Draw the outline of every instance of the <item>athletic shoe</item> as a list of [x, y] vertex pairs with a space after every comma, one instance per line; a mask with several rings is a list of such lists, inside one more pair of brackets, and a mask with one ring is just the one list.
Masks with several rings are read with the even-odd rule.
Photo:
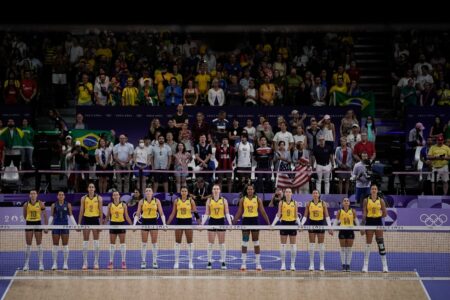
[[27, 264], [25, 264], [22, 270], [24, 271], [28, 271], [29, 269], [29, 265]]
[[194, 266], [192, 262], [190, 262], [188, 268], [190, 269], [194, 269]]
[[82, 269], [83, 270], [87, 270], [88, 269], [88, 265], [87, 264], [83, 264]]
[[242, 264], [240, 268], [241, 271], [245, 271], [247, 269], [245, 264]]
[[94, 263], [94, 270], [99, 270], [99, 266], [98, 262], [96, 263]]
[[142, 260], [140, 268], [142, 269], [146, 269], [146, 263], [147, 262], [143, 261]]
[[67, 264], [64, 264], [63, 266], [63, 270], [68, 270], [69, 269]]
[[262, 266], [259, 264], [256, 265], [256, 270], [258, 271], [262, 271]]
[[208, 262], [207, 267], [205, 267], [209, 270], [212, 269], [212, 265], [211, 262]]
[[296, 271], [296, 268], [294, 264], [291, 264], [290, 269], [292, 271]]
[[350, 272], [350, 265], [347, 264], [346, 266], [346, 270], [344, 271], [349, 272]]
[[368, 271], [368, 264], [364, 264], [362, 270], [363, 273], [367, 273]]
[[344, 264], [342, 266], [342, 272], [345, 272], [347, 269], [346, 270], [347, 266], [348, 265]]
[[227, 268], [226, 264], [224, 263], [226, 262], [222, 262], [221, 267], [222, 270], [226, 270]]
[[153, 266], [152, 264], [153, 269], [158, 269], [159, 268], [157, 262], [153, 262]]
[[121, 264], [121, 268], [123, 269], [127, 269], [126, 263], [123, 261]]
[[310, 264], [309, 269], [309, 271], [314, 271], [314, 265], [312, 264]]
[[53, 270], [57, 270], [57, 264], [55, 263], [53, 264], [51, 269]]
[[387, 264], [386, 266], [383, 266], [383, 273], [388, 273], [389, 272]]
[[286, 267], [285, 264], [282, 264], [280, 270], [282, 271], [286, 271]]
[[325, 271], [325, 268], [323, 264], [321, 264], [319, 270], [321, 271]]
[[107, 268], [111, 270], [113, 269], [113, 263], [111, 262], [110, 261]]
[[179, 269], [179, 264], [177, 263], [175, 263], [173, 267], [173, 269]]
[[39, 264], [39, 271], [44, 271], [44, 265], [43, 264]]

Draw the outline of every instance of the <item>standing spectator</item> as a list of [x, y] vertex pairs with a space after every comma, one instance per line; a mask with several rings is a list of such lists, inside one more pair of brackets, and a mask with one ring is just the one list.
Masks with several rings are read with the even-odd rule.
[[273, 106], [274, 104], [276, 93], [275, 85], [271, 83], [270, 82], [270, 77], [266, 75], [265, 77], [264, 75], [264, 83], [260, 86], [259, 93], [260, 101], [263, 106]]
[[158, 106], [159, 102], [157, 94], [157, 92], [153, 87], [151, 83], [151, 78], [147, 78], [143, 80], [143, 85], [138, 94], [139, 104], [143, 106]]
[[76, 121], [74, 127], [74, 129], [88, 129], [85, 123], [84, 122], [84, 118], [83, 114], [79, 113], [77, 113], [76, 117]]
[[426, 81], [423, 85], [423, 89], [420, 94], [420, 106], [433, 106], [437, 103], [439, 98], [437, 94], [431, 84], [427, 82]]
[[173, 116], [173, 118], [175, 122], [175, 127], [177, 128], [181, 128], [183, 123], [188, 123], [188, 116], [184, 111], [184, 106], [181, 104], [179, 104], [178, 103], [176, 112]]
[[250, 143], [254, 143], [254, 142], [256, 135], [256, 130], [254, 126], [253, 128], [253, 120], [250, 118], [249, 117], [246, 121], [246, 126], [242, 129], [246, 131], [248, 135], [248, 139]]
[[[325, 194], [329, 194], [330, 190], [330, 181], [331, 173], [333, 162], [333, 150], [325, 144], [325, 138], [322, 134], [318, 138], [319, 143], [313, 147], [313, 157], [316, 164], [316, 170], [317, 176], [316, 189], [321, 193], [321, 185], [323, 179], [325, 183]], [[311, 164], [314, 165], [314, 163]]]
[[3, 93], [4, 99], [4, 103], [7, 105], [13, 105], [18, 104], [21, 86], [19, 80], [16, 79], [16, 76], [14, 72], [10, 72], [7, 80], [5, 80], [3, 87], [4, 88]]
[[215, 155], [218, 162], [217, 171], [228, 171], [228, 173], [218, 173], [218, 183], [222, 186], [224, 176], [227, 178], [228, 193], [232, 193], [232, 184], [233, 184], [232, 180], [233, 162], [235, 158], [235, 150], [233, 146], [229, 145], [229, 141], [227, 137], [223, 137], [222, 142], [220, 146], [216, 151]]
[[240, 142], [235, 145], [236, 153], [236, 171], [238, 172], [237, 176], [240, 178], [242, 186], [246, 185], [251, 177], [252, 157], [254, 152], [254, 148], [252, 144], [248, 142], [248, 137], [246, 133], [242, 133]]
[[173, 155], [174, 161], [174, 168], [175, 172], [176, 184], [177, 193], [180, 193], [181, 189], [182, 186], [186, 186], [186, 178], [188, 174], [188, 165], [192, 159], [192, 157], [191, 153], [187, 152], [186, 153], [186, 148], [184, 144], [182, 143], [178, 143], [177, 146], [177, 150], [175, 154]]
[[230, 78], [230, 83], [227, 88], [226, 92], [226, 96], [228, 104], [228, 105], [233, 106], [238, 106], [242, 105], [243, 101], [244, 92], [241, 85], [238, 83], [238, 79], [236, 75], [231, 75]]
[[122, 106], [136, 106], [138, 103], [138, 90], [134, 85], [134, 79], [130, 76], [127, 80], [127, 86], [123, 89], [122, 93], [122, 97], [121, 102], [122, 100]]
[[370, 116], [367, 116], [366, 122], [364, 125], [365, 128], [368, 135], [368, 141], [375, 143], [376, 139], [377, 132], [376, 129], [375, 121], [374, 117]]
[[287, 125], [285, 121], [281, 121], [280, 126], [281, 131], [277, 132], [274, 137], [273, 140], [273, 147], [276, 152], [277, 148], [277, 144], [278, 145], [280, 141], [283, 141], [285, 144], [287, 152], [288, 151], [292, 150], [294, 146], [294, 141], [293, 137], [291, 133], [287, 131]]
[[[302, 141], [298, 141], [296, 144], [296, 148], [292, 156], [292, 161], [296, 168], [299, 166], [307, 167], [307, 171], [310, 167], [310, 160], [311, 162], [310, 152], [307, 148], [305, 143]], [[307, 180], [304, 184], [297, 187], [296, 190], [297, 193], [308, 194], [309, 192], [309, 180]], [[294, 180], [295, 182], [295, 177]]]
[[335, 127], [334, 123], [331, 122], [331, 118], [330, 115], [326, 114], [327, 115], [324, 115], [323, 119], [318, 122], [318, 126], [321, 127], [322, 134], [325, 136], [325, 142], [329, 148], [334, 149], [335, 147], [335, 142], [336, 136]]
[[236, 117], [233, 121], [232, 125], [228, 130], [228, 138], [232, 146], [235, 146], [239, 139], [243, 131], [242, 127], [239, 126], [239, 121]]
[[407, 82], [407, 85], [401, 88], [400, 93], [400, 102], [403, 103], [404, 107], [417, 106], [418, 102], [417, 89], [416, 91], [415, 83], [414, 79], [410, 78]]
[[244, 103], [249, 107], [253, 106], [257, 106], [259, 98], [259, 93], [257, 89], [255, 87], [255, 83], [254, 79], [250, 79], [249, 81], [249, 85], [244, 91], [245, 100]]
[[183, 93], [183, 104], [186, 106], [193, 106], [197, 105], [199, 94], [198, 90], [194, 85], [194, 81], [191, 79], [189, 79], [187, 83], [187, 87], [185, 89]]
[[[340, 141], [341, 145], [336, 148], [335, 154], [336, 166], [336, 171], [348, 172], [346, 173], [336, 173], [336, 176], [339, 180], [338, 191], [339, 195], [343, 193], [348, 195], [352, 167], [353, 163], [352, 150], [351, 148], [347, 146], [347, 141], [345, 137], [341, 137]], [[343, 182], [345, 179], [345, 187], [343, 191]]]
[[[106, 140], [104, 138], [100, 138], [99, 142], [98, 147], [95, 151], [95, 155], [97, 166], [97, 170], [102, 171], [106, 171], [111, 170], [112, 156], [112, 148], [107, 146]], [[99, 179], [99, 193], [106, 193], [108, 189], [108, 182], [109, 174], [103, 173], [98, 173], [97, 176]]]
[[[134, 165], [135, 175], [137, 179], [137, 190], [142, 191], [146, 186], [147, 179], [150, 174], [149, 169], [151, 164], [150, 160], [151, 156], [145, 147], [144, 139], [140, 139], [138, 146], [134, 149], [133, 158]], [[141, 179], [139, 170], [142, 170], [142, 177]]]
[[[129, 147], [126, 143], [126, 137], [123, 133], [119, 137], [119, 144], [115, 145], [113, 149], [114, 160], [115, 164], [115, 169], [119, 171], [129, 171], [131, 163], [133, 153], [133, 149]], [[128, 172], [124, 172], [122, 173], [116, 173], [117, 185], [118, 191], [121, 193], [129, 193], [130, 173]], [[124, 182], [122, 186], [122, 179]]]
[[20, 93], [21, 98], [23, 102], [24, 103], [30, 105], [30, 104], [34, 106], [35, 104], [35, 98], [37, 94], [37, 85], [36, 81], [32, 78], [31, 77], [31, 73], [29, 70], [25, 70], [24, 75], [24, 77], [21, 82]]
[[91, 82], [89, 82], [89, 75], [83, 72], [82, 77], [82, 81], [78, 84], [77, 93], [77, 105], [92, 105], [93, 86]]
[[[256, 171], [271, 171], [272, 166], [273, 154], [273, 150], [268, 144], [267, 138], [264, 136], [259, 137], [259, 146], [256, 148], [254, 157], [256, 162]], [[272, 173], [256, 173], [257, 183], [256, 182], [257, 193], [271, 190], [268, 188], [271, 181]]]
[[[389, 161], [392, 167], [392, 172], [401, 172], [405, 171], [405, 150], [403, 144], [399, 140], [395, 140], [390, 143], [389, 148]], [[394, 183], [396, 175], [390, 174], [388, 181], [388, 190], [390, 194], [395, 194]], [[405, 175], [401, 174], [403, 175], [398, 175], [400, 183], [400, 189], [401, 193], [406, 194], [405, 187], [406, 187], [405, 180]]]
[[223, 137], [228, 135], [227, 130], [229, 126], [229, 122], [226, 118], [226, 112], [224, 111], [220, 111], [217, 118], [212, 121], [213, 126], [214, 130], [214, 140], [217, 141], [221, 141]]
[[206, 104], [207, 96], [209, 90], [211, 79], [210, 75], [207, 72], [207, 67], [204, 63], [200, 68], [200, 72], [195, 78], [196, 88], [198, 89], [199, 97], [199, 103], [200, 105], [204, 105]]
[[94, 96], [96, 105], [99, 105], [104, 106], [108, 103], [109, 95], [109, 84], [110, 86], [109, 79], [107, 82], [107, 77], [104, 73], [99, 75], [99, 80], [95, 82], [94, 89]]
[[436, 116], [435, 119], [435, 120], [430, 130], [429, 136], [435, 138], [436, 138], [444, 133], [444, 125], [442, 121], [441, 120], [440, 116]]
[[22, 169], [28, 170], [32, 168], [33, 162], [34, 139], [35, 133], [34, 129], [29, 125], [28, 120], [29, 119], [23, 119], [22, 123], [22, 127], [21, 129], [24, 135], [22, 140], [23, 144], [23, 148], [21, 149], [22, 155], [22, 159], [23, 167]]
[[199, 137], [202, 133], [203, 134], [207, 135], [210, 131], [210, 127], [208, 123], [204, 121], [205, 117], [204, 114], [201, 112], [197, 112], [196, 116], [196, 120], [193, 125], [192, 128], [194, 141], [197, 143], [199, 141]]
[[15, 121], [12, 119], [8, 119], [7, 124], [7, 128], [0, 132], [0, 139], [4, 140], [5, 146], [5, 166], [9, 166], [12, 161], [15, 166], [20, 169], [21, 154], [21, 150], [23, 147], [23, 139], [24, 135], [23, 131], [15, 126]]
[[443, 195], [447, 195], [448, 191], [448, 185], [449, 175], [448, 162], [450, 159], [450, 148], [444, 144], [444, 137], [441, 135], [437, 137], [437, 143], [430, 148], [428, 154], [428, 159], [431, 160], [432, 166], [432, 192], [434, 196], [436, 193], [436, 183], [440, 178], [443, 182]]
[[[259, 130], [258, 130], [256, 134], [258, 139], [262, 138], [260, 137], [265, 137], [268, 144], [268, 145], [272, 145], [272, 142], [275, 135], [274, 134], [268, 120], [265, 120], [264, 119], [262, 128]], [[259, 128], [259, 125], [258, 126]]]
[[300, 84], [301, 84], [303, 80], [301, 76], [297, 75], [297, 69], [293, 67], [290, 71], [290, 74], [286, 76], [286, 89], [285, 100], [284, 104], [287, 105], [294, 105], [298, 104], [296, 100], [297, 100], [297, 94], [300, 88]]
[[[215, 165], [213, 161], [211, 160], [212, 154], [212, 149], [210, 145], [206, 143], [206, 135], [202, 134], [204, 135], [200, 135], [199, 139], [199, 143], [195, 146], [195, 159], [196, 165], [201, 168], [199, 169], [202, 171], [212, 171], [215, 169]], [[210, 182], [212, 177], [210, 173], [206, 173], [201, 177], [205, 178], [206, 181]]]
[[314, 148], [318, 143], [317, 137], [321, 135], [322, 135], [322, 133], [319, 127], [315, 118], [311, 118], [310, 124], [312, 124], [307, 128], [306, 132], [308, 149], [312, 151]]
[[182, 106], [182, 94], [183, 96], [182, 90], [178, 83], [177, 79], [173, 76], [170, 80], [170, 84], [165, 90], [165, 103], [167, 107], [169, 106], [173, 106], [181, 104]]
[[[432, 170], [432, 161], [428, 159], [428, 154], [429, 150], [433, 144], [433, 138], [429, 137], [428, 136], [426, 143], [426, 145], [421, 149], [420, 154], [420, 160], [423, 164], [421, 169], [418, 168], [418, 171], [427, 172], [431, 172]], [[428, 174], [426, 178], [421, 177], [423, 178], [422, 179], [420, 183], [420, 190], [422, 190], [422, 194], [427, 194], [427, 191], [430, 191], [430, 186], [429, 184], [432, 178], [432, 174]]]
[[341, 120], [340, 133], [341, 136], [347, 136], [350, 132], [351, 131], [354, 124], [358, 125], [359, 128], [359, 123], [353, 110], [348, 110], [345, 115], [343, 119]]
[[212, 86], [210, 90], [209, 88], [208, 95], [208, 102], [210, 106], [223, 106], [225, 103], [225, 95], [223, 90], [219, 87], [219, 83], [217, 79], [212, 80]]
[[[311, 92], [312, 106], [322, 106], [326, 105], [327, 90], [326, 89], [321, 83], [321, 81], [320, 77], [315, 77], [314, 84], [311, 88]], [[330, 93], [331, 95], [331, 90]]]
[[165, 139], [163, 135], [158, 136], [158, 144], [152, 147], [152, 165], [154, 170], [165, 171], [163, 172], [159, 172], [155, 173], [155, 180], [153, 184], [153, 191], [156, 193], [158, 190], [158, 184], [163, 183], [164, 193], [168, 194], [168, 179], [169, 175], [167, 172], [169, 169], [172, 162], [172, 152], [170, 147], [165, 143]]
[[356, 163], [353, 168], [352, 174], [352, 178], [356, 181], [356, 188], [355, 199], [359, 205], [361, 204], [363, 199], [370, 193], [370, 189], [371, 183], [370, 173], [368, 173], [368, 166], [370, 162], [368, 156], [367, 152], [361, 152], [361, 160]]

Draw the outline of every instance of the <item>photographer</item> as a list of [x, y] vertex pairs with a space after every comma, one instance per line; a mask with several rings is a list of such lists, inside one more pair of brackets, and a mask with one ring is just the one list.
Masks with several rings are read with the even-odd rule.
[[370, 190], [372, 170], [371, 169], [371, 163], [368, 157], [367, 152], [361, 152], [361, 161], [355, 164], [352, 172], [352, 176], [351, 180], [356, 180], [356, 188], [355, 199], [359, 205], [365, 197], [369, 194]]

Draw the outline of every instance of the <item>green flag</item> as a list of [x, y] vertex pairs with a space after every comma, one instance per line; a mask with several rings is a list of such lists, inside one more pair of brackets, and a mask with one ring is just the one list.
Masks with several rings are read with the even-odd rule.
[[353, 97], [343, 93], [335, 92], [336, 104], [340, 106], [357, 106], [361, 108], [361, 115], [364, 117], [371, 116], [375, 116], [375, 98], [373, 92], [364, 93], [358, 97]]
[[23, 142], [24, 132], [20, 129], [16, 127], [13, 128], [13, 133], [11, 137], [10, 128], [6, 127], [1, 130], [0, 131], [0, 139], [3, 140], [7, 149], [18, 149], [23, 148]]
[[104, 135], [107, 140], [111, 140], [111, 135], [110, 131], [104, 130], [89, 130], [79, 129], [75, 129], [70, 132], [70, 134], [75, 142], [80, 140], [81, 146], [85, 147], [88, 151], [89, 155], [94, 155], [95, 151], [98, 147], [98, 142], [102, 134]]

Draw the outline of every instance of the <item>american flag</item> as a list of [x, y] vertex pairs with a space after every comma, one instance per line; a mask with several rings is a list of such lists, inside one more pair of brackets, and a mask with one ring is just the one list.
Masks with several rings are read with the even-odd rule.
[[[297, 165], [294, 170], [297, 173], [293, 174], [289, 174], [281, 173], [278, 174], [276, 187], [281, 189], [290, 188], [297, 188], [303, 185], [309, 181], [311, 175], [311, 171], [310, 167], [306, 164], [308, 160], [301, 159], [302, 163]], [[278, 171], [291, 171], [290, 165], [281, 163]]]

